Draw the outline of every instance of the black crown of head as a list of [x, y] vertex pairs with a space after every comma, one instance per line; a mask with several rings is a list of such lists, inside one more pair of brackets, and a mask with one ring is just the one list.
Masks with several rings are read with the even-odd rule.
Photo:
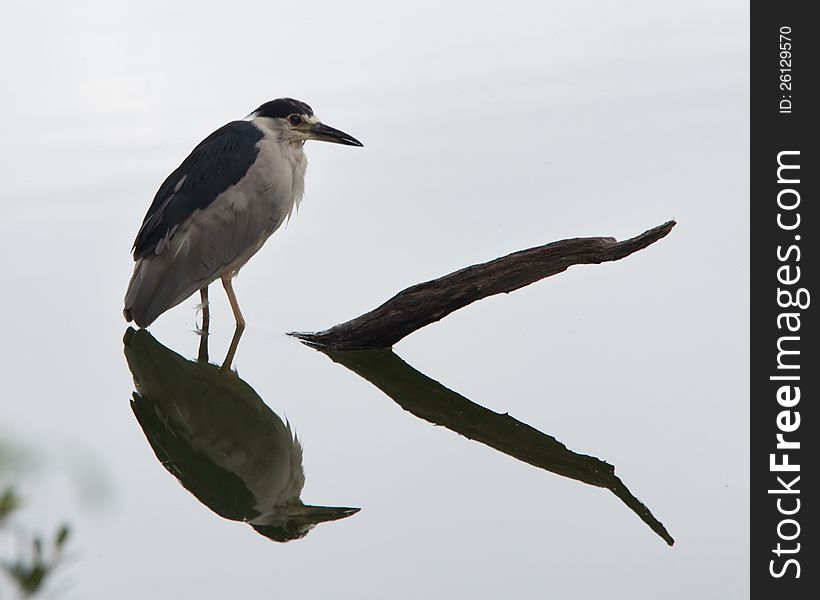
[[292, 114], [296, 114], [312, 116], [313, 112], [310, 106], [303, 102], [290, 98], [280, 98], [262, 104], [255, 112], [256, 116], [275, 118], [284, 118]]

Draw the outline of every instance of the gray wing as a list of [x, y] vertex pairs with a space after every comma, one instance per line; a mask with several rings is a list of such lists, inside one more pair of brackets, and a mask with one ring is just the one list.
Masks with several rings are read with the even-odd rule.
[[199, 144], [174, 172], [169, 175], [160, 187], [144, 219], [133, 246], [134, 259], [138, 260], [153, 253], [158, 254], [164, 251], [179, 226], [197, 210], [206, 208], [223, 192], [240, 181], [255, 161], [259, 151], [258, 143], [263, 137], [263, 132], [249, 122], [238, 121], [229, 123], [211, 134]]

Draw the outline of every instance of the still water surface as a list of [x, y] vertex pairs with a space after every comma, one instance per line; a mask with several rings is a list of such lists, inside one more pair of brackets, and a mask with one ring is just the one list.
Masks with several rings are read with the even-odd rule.
[[[19, 541], [72, 524], [64, 560], [46, 585], [51, 598], [221, 598], [241, 596], [389, 598], [503, 597], [724, 599], [748, 596], [748, 366], [748, 151], [747, 8], [741, 3], [538, 5], [393, 7], [326, 4], [318, 14], [293, 14], [274, 39], [301, 49], [297, 61], [277, 61], [270, 23], [282, 23], [282, 7], [248, 2], [230, 12], [208, 5], [88, 3], [76, 6], [55, 2], [47, 17], [19, 2], [1, 26], [3, 77], [0, 153], [4, 169], [0, 250], [6, 259], [1, 294], [0, 486], [14, 485], [24, 502], [0, 537], [0, 560], [16, 554]], [[132, 331], [121, 318], [122, 296], [133, 265], [127, 251], [157, 185], [205, 134], [267, 100], [284, 94], [303, 99], [327, 122], [363, 140], [363, 150], [308, 144], [307, 194], [301, 210], [245, 268], [235, 284], [247, 322], [230, 370], [219, 370], [235, 331], [225, 296], [213, 288], [208, 360], [204, 360], [194, 298], [161, 317], [148, 331]], [[290, 331], [318, 331], [369, 310], [404, 287], [498, 255], [563, 238], [590, 235], [631, 236], [674, 217], [679, 224], [668, 238], [618, 263], [579, 267], [511, 294], [481, 301], [409, 336], [391, 352], [325, 354], [284, 335]]]

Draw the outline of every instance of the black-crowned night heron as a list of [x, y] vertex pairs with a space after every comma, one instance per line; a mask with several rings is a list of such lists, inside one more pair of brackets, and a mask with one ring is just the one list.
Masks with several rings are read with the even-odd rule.
[[228, 123], [204, 139], [160, 187], [144, 219], [133, 246], [135, 266], [125, 297], [124, 316], [141, 327], [149, 326], [159, 315], [182, 302], [197, 291], [201, 292], [204, 320], [208, 319], [207, 292], [209, 284], [221, 278], [238, 325], [245, 325], [230, 280], [291, 214], [302, 200], [307, 162], [303, 147], [306, 140], [319, 140], [355, 146], [363, 145], [350, 135], [321, 123], [307, 104], [293, 99], [283, 98], [264, 103], [245, 120]]
[[129, 328], [124, 335], [125, 353], [136, 387], [131, 407], [160, 463], [187, 489], [212, 510], [224, 518], [248, 523], [255, 531], [273, 540], [284, 542], [303, 537], [318, 524], [345, 518], [357, 513], [359, 508], [305, 505], [300, 498], [305, 481], [302, 447], [290, 426], [271, 410], [253, 389], [235, 373], [202, 360], [190, 361], [160, 344], [148, 331]]

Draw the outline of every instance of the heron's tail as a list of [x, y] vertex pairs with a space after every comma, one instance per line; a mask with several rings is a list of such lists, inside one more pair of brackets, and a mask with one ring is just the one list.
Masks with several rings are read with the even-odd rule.
[[143, 258], [136, 261], [133, 274], [130, 280], [124, 301], [123, 315], [128, 322], [134, 321], [139, 327], [148, 327], [161, 313], [151, 309], [153, 302], [153, 288], [157, 287], [155, 281], [153, 286], [148, 276], [150, 269]]
[[161, 314], [180, 303], [199, 288], [195, 285], [185, 287], [179, 284], [174, 272], [170, 272], [164, 261], [151, 258], [142, 258], [137, 261], [125, 296], [123, 313], [125, 318], [129, 322], [133, 321], [138, 327], [147, 327], [157, 319]]

